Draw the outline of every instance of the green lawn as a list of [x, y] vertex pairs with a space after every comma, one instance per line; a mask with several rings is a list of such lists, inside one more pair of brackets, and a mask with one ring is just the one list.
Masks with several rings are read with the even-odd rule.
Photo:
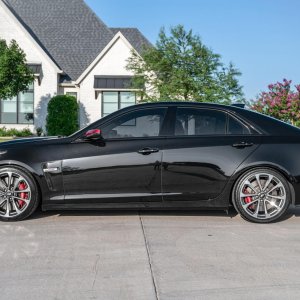
[[0, 137], [0, 143], [3, 142], [9, 141], [13, 139], [12, 137]]

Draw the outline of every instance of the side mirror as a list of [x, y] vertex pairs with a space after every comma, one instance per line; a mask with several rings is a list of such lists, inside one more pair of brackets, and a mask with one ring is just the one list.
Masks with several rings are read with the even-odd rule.
[[101, 138], [102, 137], [101, 134], [101, 130], [99, 129], [90, 129], [92, 130], [88, 130], [84, 135], [84, 138], [87, 140], [96, 140]]

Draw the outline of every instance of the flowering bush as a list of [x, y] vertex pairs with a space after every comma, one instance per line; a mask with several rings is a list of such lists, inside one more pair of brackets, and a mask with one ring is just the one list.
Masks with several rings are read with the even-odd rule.
[[294, 92], [291, 88], [291, 83], [292, 81], [284, 79], [282, 83], [278, 82], [274, 84], [269, 84], [267, 92], [262, 92], [255, 101], [251, 108], [256, 111], [266, 114], [281, 120], [292, 124], [296, 126], [300, 126], [300, 85], [295, 85], [296, 90]]

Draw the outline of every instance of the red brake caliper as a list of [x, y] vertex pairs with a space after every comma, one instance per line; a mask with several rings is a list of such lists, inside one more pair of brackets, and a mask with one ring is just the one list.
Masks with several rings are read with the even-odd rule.
[[[252, 197], [250, 196], [248, 196], [244, 198], [244, 200], [245, 204], [250, 203], [253, 201]], [[245, 188], [244, 193], [244, 194], [248, 194], [249, 193], [247, 189], [248, 188]], [[253, 209], [253, 205], [250, 205], [249, 208], [252, 209]]]
[[[18, 189], [21, 191], [26, 189], [27, 187], [25, 183], [23, 182], [18, 185]], [[19, 197], [26, 200], [27, 198], [28, 200], [28, 192], [20, 192], [20, 196]], [[26, 202], [22, 200], [19, 199], [18, 202], [20, 210], [23, 206], [24, 206]]]

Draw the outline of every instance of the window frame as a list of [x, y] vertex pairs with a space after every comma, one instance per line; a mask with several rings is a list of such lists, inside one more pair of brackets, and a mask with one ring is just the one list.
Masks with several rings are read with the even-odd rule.
[[[205, 107], [183, 106], [176, 106], [171, 122], [170, 131], [168, 137], [181, 138], [193, 138], [198, 137], [196, 138], [207, 137], [221, 137], [242, 136], [251, 136], [260, 135], [260, 133], [254, 129], [251, 125], [247, 123], [236, 115], [230, 111], [224, 109]], [[210, 111], [216, 111], [225, 114], [226, 121], [225, 126], [225, 133], [219, 134], [214, 134], [192, 135], [175, 135], [175, 127], [178, 108], [179, 109], [203, 110]], [[244, 126], [249, 130], [249, 134], [230, 134], [228, 133], [229, 117], [233, 118]]]
[[[16, 122], [10, 123], [7, 122], [5, 123], [2, 122], [2, 101], [5, 101], [9, 99], [0, 99], [0, 124], [9, 125], [34, 125], [35, 118], [34, 111], [34, 98], [35, 94], [34, 89], [34, 81], [32, 84], [32, 88], [28, 88], [28, 89], [24, 91], [19, 93], [16, 97]], [[20, 94], [23, 93], [28, 93], [26, 92], [32, 93], [33, 100], [32, 104], [33, 106], [33, 110], [32, 114], [33, 114], [32, 122], [29, 123], [19, 122], [20, 104]]]
[[117, 107], [118, 105], [117, 111], [121, 109], [121, 93], [124, 92], [129, 92], [134, 94], [135, 100], [134, 104], [132, 105], [136, 105], [137, 101], [137, 95], [136, 91], [128, 90], [104, 90], [100, 92], [101, 94], [101, 118], [108, 116], [109, 114], [104, 115], [104, 93], [109, 92], [113, 92], [118, 94]]
[[81, 130], [75, 135], [74, 133], [74, 138], [72, 143], [91, 143], [91, 141], [85, 139], [84, 136], [85, 132], [91, 129], [98, 128], [100, 129], [104, 126], [118, 118], [130, 113], [147, 110], [160, 109], [164, 109], [166, 110], [160, 131], [158, 136], [148, 137], [132, 137], [118, 138], [120, 137], [114, 138], [103, 138], [99, 141], [102, 143], [113, 141], [126, 141], [135, 140], [158, 139], [164, 139], [169, 135], [165, 133], [169, 127], [171, 119], [171, 115], [170, 110], [172, 108], [166, 105], [151, 107], [141, 108], [136, 106], [132, 110], [131, 106], [127, 108], [131, 109], [120, 114], [118, 111], [114, 112], [111, 117], [109, 115], [104, 117], [106, 120], [101, 119], [96, 123], [91, 124], [85, 128]]
[[[226, 127], [226, 135], [229, 136], [246, 136], [258, 134], [258, 132], [256, 132], [248, 125], [242, 120], [236, 116], [227, 112]], [[247, 134], [233, 134], [229, 133], [229, 119], [231, 118], [237, 122], [239, 123], [246, 128], [247, 128], [248, 132]]]
[[[170, 109], [166, 106], [160, 106], [158, 107], [150, 107], [142, 109], [138, 109], [132, 110], [123, 114], [116, 116], [108, 121], [100, 125], [102, 126], [102, 127], [112, 122], [118, 118], [121, 118], [129, 114], [136, 113], [142, 111], [153, 110], [164, 109], [165, 111], [162, 122], [161, 127], [159, 130], [159, 134], [156, 136], [151, 136], [131, 137], [124, 137], [108, 138], [104, 138], [103, 136], [103, 141], [114, 141], [135, 140], [152, 139], [156, 139], [165, 136], [162, 136], [162, 132], [164, 132], [164, 128], [168, 114], [168, 109]], [[130, 125], [124, 125], [130, 127], [132, 126]]]

